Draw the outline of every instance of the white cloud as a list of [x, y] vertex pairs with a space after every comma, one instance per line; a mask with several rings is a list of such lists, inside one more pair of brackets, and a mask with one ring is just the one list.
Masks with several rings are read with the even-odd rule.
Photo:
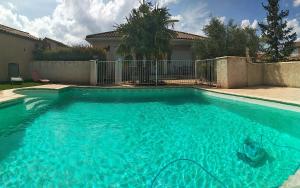
[[296, 19], [291, 19], [293, 20], [289, 20], [287, 25], [290, 27], [293, 27], [294, 28], [294, 32], [296, 32], [297, 33], [298, 41], [300, 41], [300, 22]]
[[258, 25], [258, 21], [256, 20], [253, 21], [252, 24], [251, 24], [250, 20], [246, 19], [244, 20], [242, 20], [241, 25], [242, 28], [251, 27], [249, 28], [257, 29]]
[[300, 0], [294, 0], [294, 5], [295, 7], [300, 6]]
[[226, 18], [225, 16], [224, 16], [220, 17], [217, 18], [222, 22], [220, 23], [223, 23], [224, 25]]
[[69, 44], [82, 43], [86, 35], [106, 31], [113, 29], [113, 25], [125, 21], [125, 16], [127, 16], [132, 8], [137, 7], [140, 1], [132, 0], [113, 0], [109, 1], [105, 0], [57, 0], [57, 5], [52, 15], [44, 16], [39, 18], [31, 19], [23, 15], [19, 14], [12, 3], [5, 5], [0, 3], [0, 23], [12, 27], [25, 31], [42, 38], [47, 36], [48, 37], [65, 42]]
[[158, 5], [162, 7], [169, 6], [167, 5], [175, 4], [179, 2], [179, 0], [157, 0]]
[[209, 16], [210, 12], [208, 11], [207, 4], [200, 1], [197, 1], [199, 2], [195, 4], [191, 4], [190, 7], [186, 7], [184, 11], [173, 17], [179, 20], [179, 22], [175, 24], [175, 29], [178, 30], [192, 33], [199, 34], [203, 35], [203, 30], [202, 32], [203, 27], [207, 24], [209, 20]]
[[251, 26], [253, 27], [251, 28], [257, 29], [258, 28], [258, 24], [259, 24], [257, 20], [254, 20]]
[[7, 4], [10, 9], [15, 10], [16, 10], [16, 6], [10, 2], [7, 3]]

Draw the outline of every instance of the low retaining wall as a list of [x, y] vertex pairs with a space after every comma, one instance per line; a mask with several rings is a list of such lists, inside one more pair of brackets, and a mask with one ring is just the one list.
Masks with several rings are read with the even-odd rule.
[[254, 63], [247, 63], [247, 86], [251, 87], [252, 86], [256, 86], [263, 85], [264, 79], [264, 75], [263, 77], [264, 71], [264, 64]]
[[217, 67], [216, 65], [217, 71], [217, 85], [223, 88], [234, 88], [243, 87], [248, 84], [247, 83], [247, 77], [245, 76], [247, 73], [247, 68], [246, 59], [241, 57], [220, 57], [222, 58], [217, 58], [216, 61]]
[[267, 85], [281, 86], [294, 87], [300, 87], [300, 62], [295, 62], [290, 62], [274, 63], [270, 63], [264, 64], [264, 84]]
[[216, 59], [217, 65], [217, 85], [222, 88], [237, 88], [253, 86], [266, 85], [277, 86], [296, 87], [300, 87], [300, 62], [298, 61], [293, 62], [271, 63], [248, 63], [245, 57], [222, 57]]
[[75, 84], [84, 84], [93, 85], [98, 82], [97, 81], [97, 76], [95, 75], [96, 69], [96, 62], [94, 61], [36, 61], [31, 63], [31, 70], [33, 71], [37, 71], [42, 79], [48, 79], [52, 82], [62, 83]]

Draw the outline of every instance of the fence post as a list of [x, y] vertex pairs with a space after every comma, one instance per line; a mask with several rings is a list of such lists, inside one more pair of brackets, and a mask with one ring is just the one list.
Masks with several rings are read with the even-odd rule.
[[197, 60], [193, 62], [195, 63], [194, 68], [195, 69], [194, 72], [195, 84], [197, 84]]
[[156, 75], [155, 82], [157, 87], [158, 83], [158, 63], [157, 58], [155, 64], [156, 64], [155, 69], [155, 77]]
[[121, 84], [122, 80], [122, 62], [120, 60], [116, 60], [118, 61], [115, 61], [115, 84]]
[[98, 76], [98, 71], [97, 64], [98, 64], [96, 60], [91, 60], [90, 63], [90, 85], [95, 86], [98, 84], [98, 78], [97, 80]]

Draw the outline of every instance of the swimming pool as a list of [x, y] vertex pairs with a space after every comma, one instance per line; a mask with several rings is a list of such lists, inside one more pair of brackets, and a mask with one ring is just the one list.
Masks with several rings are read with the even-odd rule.
[[[300, 113], [216, 97], [207, 92], [191, 88], [137, 89], [103, 89], [71, 88], [59, 92], [48, 90], [20, 90], [27, 97], [14, 103], [0, 107], [0, 187], [87, 187], [224, 187], [272, 187], [280, 185], [295, 171], [300, 162], [300, 152], [296, 150], [300, 145]], [[239, 158], [237, 152], [242, 150], [245, 138], [250, 138], [260, 144], [268, 154], [268, 158], [264, 163], [254, 167]]]

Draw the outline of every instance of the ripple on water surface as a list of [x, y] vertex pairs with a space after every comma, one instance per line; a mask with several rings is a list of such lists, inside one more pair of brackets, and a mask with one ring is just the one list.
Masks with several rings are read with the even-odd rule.
[[[54, 104], [50, 104], [34, 111], [35, 105], [29, 111], [24, 103], [0, 109], [0, 117], [3, 122], [0, 127], [0, 187], [11, 187], [42, 186], [47, 187], [86, 186], [109, 187], [148, 187], [153, 183], [153, 187], [224, 187], [219, 181], [225, 183], [227, 187], [270, 187], [280, 185], [295, 169], [300, 160], [300, 152], [282, 147], [277, 147], [273, 144], [295, 147], [300, 146], [300, 135], [291, 130], [299, 129], [300, 117], [297, 113], [273, 109], [195, 94], [193, 89], [157, 90], [150, 90], [132, 93], [120, 90], [115, 91], [109, 90], [82, 90], [76, 89], [63, 94], [56, 99]], [[236, 152], [241, 149], [243, 140], [248, 137], [262, 143], [269, 155], [269, 160], [263, 165], [255, 168], [248, 165], [237, 158]], [[200, 167], [189, 161], [179, 161], [170, 165], [152, 182], [154, 178], [161, 169], [170, 162], [177, 159], [190, 159], [195, 161], [218, 178], [218, 180], [204, 172]], [[12, 117], [16, 112], [20, 113], [20, 117], [13, 120], [3, 117]]]

